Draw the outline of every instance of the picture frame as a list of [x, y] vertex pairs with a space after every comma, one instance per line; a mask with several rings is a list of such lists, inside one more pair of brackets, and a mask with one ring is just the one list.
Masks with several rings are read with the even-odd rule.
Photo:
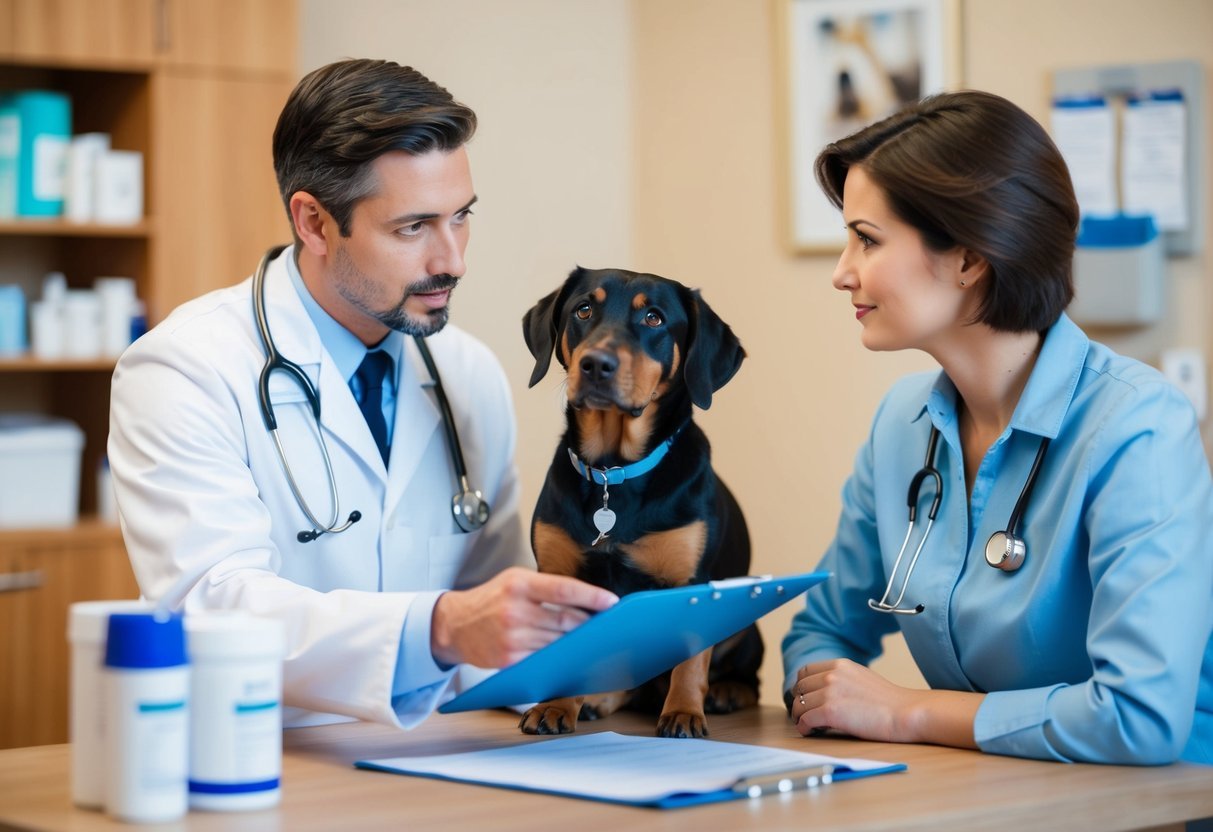
[[959, 87], [961, 75], [960, 0], [773, 0], [776, 7], [777, 98], [782, 144], [781, 176], [784, 236], [792, 254], [828, 254], [840, 252], [847, 241], [841, 213], [831, 205], [818, 186], [812, 165], [824, 146], [894, 112], [899, 107], [930, 94]]

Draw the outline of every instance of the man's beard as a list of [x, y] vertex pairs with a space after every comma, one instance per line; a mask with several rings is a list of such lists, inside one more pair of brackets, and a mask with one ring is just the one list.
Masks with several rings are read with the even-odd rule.
[[404, 306], [412, 295], [455, 289], [460, 279], [448, 274], [432, 275], [409, 286], [398, 304], [389, 310], [382, 312], [372, 309], [366, 299], [374, 295], [374, 284], [353, 262], [346, 249], [338, 248], [335, 264], [338, 273], [337, 290], [347, 302], [379, 321], [385, 326], [409, 336], [427, 337], [441, 331], [449, 319], [449, 302], [440, 309], [430, 310], [421, 317], [410, 316]]
[[439, 309], [430, 310], [420, 318], [410, 315], [405, 309], [405, 304], [414, 294], [426, 294], [446, 290], [454, 291], [459, 279], [447, 274], [429, 277], [409, 287], [404, 296], [396, 307], [377, 316], [381, 323], [390, 328], [409, 336], [427, 337], [440, 331], [449, 320], [450, 308], [450, 294], [447, 304]]

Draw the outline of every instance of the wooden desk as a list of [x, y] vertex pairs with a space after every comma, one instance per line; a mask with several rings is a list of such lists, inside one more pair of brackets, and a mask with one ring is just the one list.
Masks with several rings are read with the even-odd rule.
[[[192, 813], [169, 829], [306, 832], [310, 830], [520, 830], [608, 831], [785, 829], [911, 830], [916, 829], [1115, 830], [1159, 827], [1213, 815], [1213, 768], [1184, 764], [1160, 768], [1111, 767], [1034, 762], [929, 746], [889, 745], [834, 738], [800, 738], [780, 710], [766, 708], [710, 719], [714, 739], [754, 742], [844, 757], [860, 757], [908, 763], [909, 771], [836, 784], [810, 791], [671, 811], [654, 810], [357, 770], [350, 764], [359, 759], [470, 750], [545, 740], [519, 735], [516, 716], [500, 711], [434, 717], [407, 734], [364, 722], [286, 731], [282, 804], [275, 810], [236, 814]], [[127, 828], [96, 812], [73, 809], [68, 798], [69, 746], [57, 745], [0, 751], [0, 829], [89, 830]], [[650, 735], [654, 721], [634, 714], [618, 714], [600, 722], [582, 723], [578, 731], [608, 730]]]

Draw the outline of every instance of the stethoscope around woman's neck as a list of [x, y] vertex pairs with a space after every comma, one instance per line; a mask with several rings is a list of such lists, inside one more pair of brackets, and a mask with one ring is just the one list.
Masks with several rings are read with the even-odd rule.
[[[880, 600], [869, 599], [868, 606], [875, 611], [902, 615], [916, 615], [924, 611], [925, 605], [920, 603], [912, 607], [901, 607], [910, 578], [928, 537], [942, 500], [943, 478], [934, 463], [940, 432], [932, 425], [929, 437], [924, 465], [912, 478], [908, 491], [909, 523], [906, 535], [894, 563], [885, 592]], [[1050, 440], [1047, 436], [1041, 440], [1034, 462], [1005, 529], [992, 534], [985, 547], [985, 559], [989, 566], [1008, 572], [1014, 572], [1021, 567], [1026, 557], [1026, 542], [1017, 532]], [[930, 478], [935, 486], [935, 493], [928, 511], [927, 525], [909, 563], [896, 600], [889, 602], [898, 569], [904, 556], [915, 526], [918, 498], [923, 482]]]
[[[313, 528], [299, 531], [296, 538], [302, 543], [313, 541], [323, 534], [335, 534], [345, 531], [361, 519], [361, 512], [354, 510], [340, 524], [340, 507], [334, 471], [320, 421], [320, 399], [318, 390], [301, 367], [280, 354], [270, 332], [266, 310], [264, 284], [269, 263], [287, 247], [277, 246], [269, 249], [263, 256], [253, 277], [252, 294], [254, 317], [266, 357], [258, 382], [259, 405], [266, 428], [271, 437], [294, 498]], [[289, 465], [280, 437], [269, 390], [269, 378], [275, 371], [286, 373], [300, 386], [311, 408], [328, 481], [332, 511], [328, 523], [321, 522], [306, 501]], [[466, 466], [454, 420], [437, 367], [423, 337], [414, 336], [414, 341], [430, 375], [442, 418], [448, 451], [461, 490], [452, 497], [452, 513], [458, 527], [465, 532], [473, 532], [484, 526], [490, 515], [490, 506], [479, 491], [469, 487]]]

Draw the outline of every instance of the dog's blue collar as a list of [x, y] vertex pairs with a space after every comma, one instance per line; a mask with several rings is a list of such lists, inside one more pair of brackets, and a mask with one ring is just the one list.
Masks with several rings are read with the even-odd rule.
[[670, 437], [659, 445], [645, 458], [625, 466], [614, 466], [607, 468], [596, 468], [586, 465], [572, 449], [568, 448], [569, 458], [575, 470], [588, 481], [600, 485], [619, 485], [628, 479], [639, 477], [653, 470], [663, 459], [684, 428], [685, 424], [677, 429]]

